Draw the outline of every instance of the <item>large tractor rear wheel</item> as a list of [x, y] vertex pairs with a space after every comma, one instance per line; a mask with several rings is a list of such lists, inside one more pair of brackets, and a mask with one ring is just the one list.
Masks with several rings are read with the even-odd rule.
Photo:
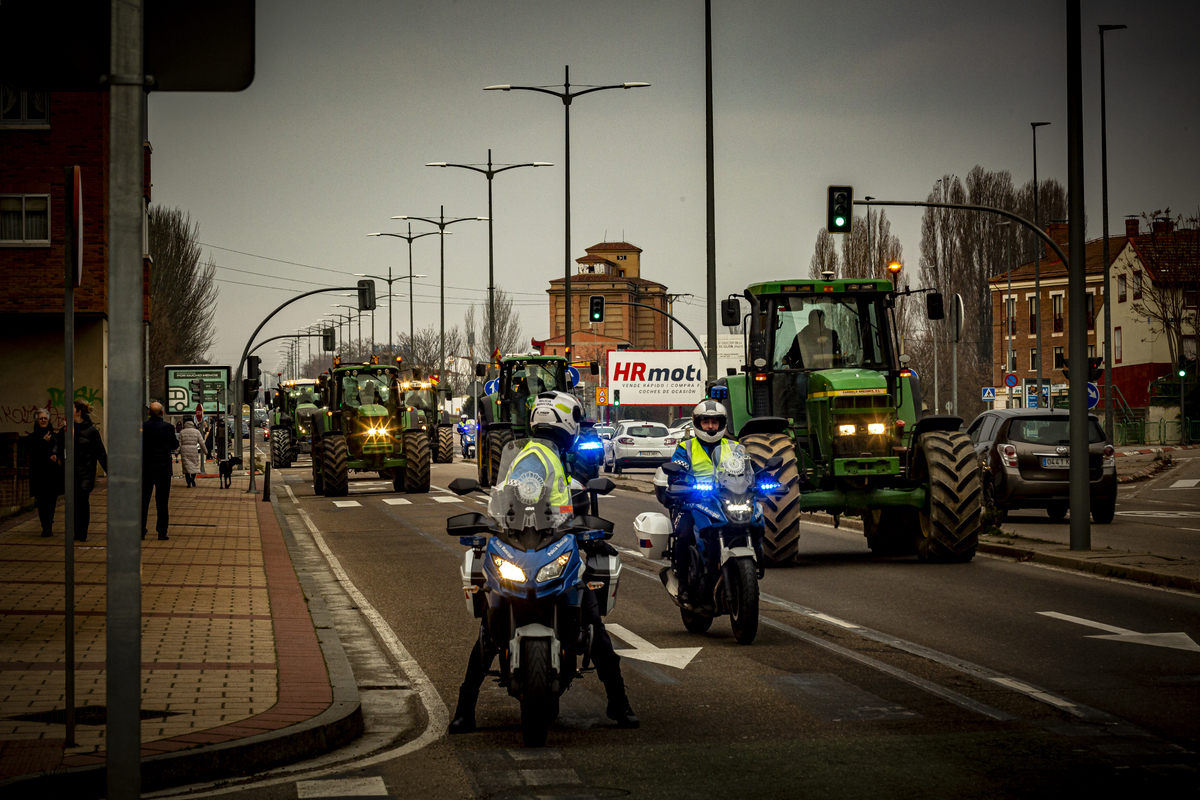
[[919, 511], [919, 529], [917, 539], [917, 556], [923, 561], [946, 563], [969, 562], [975, 554], [982, 523], [982, 484], [980, 462], [967, 435], [962, 433], [938, 431], [923, 434], [917, 442], [919, 472], [928, 482], [928, 510]]
[[500, 465], [501, 456], [506, 445], [514, 439], [511, 429], [503, 428], [490, 434], [488, 438], [488, 463], [489, 485], [495, 485], [499, 478], [498, 473]]
[[270, 430], [270, 451], [272, 468], [279, 469], [289, 466], [289, 458], [290, 450], [288, 442], [289, 438], [289, 431], [285, 428], [277, 427]]
[[772, 457], [779, 456], [784, 462], [776, 474], [787, 494], [766, 496], [762, 501], [765, 525], [763, 549], [767, 565], [786, 566], [794, 564], [799, 555], [799, 478], [797, 454], [792, 439], [784, 434], [750, 434], [740, 439], [757, 471]]
[[322, 459], [319, 454], [323, 452], [324, 440], [314, 438], [312, 446], [312, 456], [311, 463], [314, 494], [319, 496], [324, 494], [324, 476]]
[[343, 435], [330, 433], [323, 437], [322, 462], [325, 496], [330, 497], [340, 497], [348, 495], [348, 463], [349, 457], [347, 444]]
[[453, 426], [439, 425], [437, 428], [437, 463], [453, 463]]
[[[430, 466], [431, 454], [429, 436], [425, 431], [417, 430], [409, 430], [404, 433], [404, 451], [406, 462], [402, 479], [404, 490], [409, 493], [428, 493], [430, 485]], [[397, 476], [396, 481], [402, 480]], [[397, 469], [398, 476], [401, 471]]]
[[919, 528], [918, 513], [916, 509], [906, 508], [867, 509], [862, 516], [863, 526], [867, 544], [873, 555], [880, 556], [913, 555], [916, 551], [916, 542], [913, 532]]

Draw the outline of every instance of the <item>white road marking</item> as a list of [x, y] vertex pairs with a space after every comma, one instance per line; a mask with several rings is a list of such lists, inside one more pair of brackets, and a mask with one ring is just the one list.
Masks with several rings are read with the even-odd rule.
[[1063, 698], [1008, 677], [992, 677], [991, 680], [996, 683], [1038, 700], [1063, 709], [1075, 715], [1080, 716], [1077, 705]]
[[1195, 652], [1200, 652], [1200, 647], [1185, 632], [1153, 633], [1142, 633], [1087, 619], [1055, 612], [1036, 612], [1041, 615], [1105, 631], [1110, 635], [1090, 635], [1085, 638], [1092, 638], [1143, 644]]
[[436, 502], [443, 503], [460, 503], [464, 501], [461, 498], [456, 496], [450, 497], [437, 497], [433, 498]]
[[1193, 488], [1200, 484], [1200, 479], [1184, 479], [1180, 480], [1176, 480], [1170, 488], [1174, 489], [1185, 488]]
[[381, 776], [317, 780], [305, 780], [296, 782], [297, 797], [301, 800], [308, 798], [343, 797], [350, 796], [386, 796], [388, 792]]
[[339, 501], [333, 501], [334, 507], [342, 508], [357, 507], [361, 507], [361, 505], [358, 501], [350, 500], [341, 500]]
[[405, 498], [386, 498], [382, 501], [386, 504], [391, 505], [412, 505], [411, 501]]
[[1192, 531], [1200, 532], [1200, 528], [1181, 527], [1180, 529]]
[[813, 618], [821, 620], [840, 627], [853, 630], [861, 627], [859, 625], [830, 616], [823, 613], [817, 612], [812, 615]]
[[1115, 514], [1122, 516], [1154, 518], [1187, 518], [1200, 517], [1200, 511], [1172, 511], [1164, 510], [1162, 511], [1119, 511]]
[[605, 626], [609, 633], [632, 646], [634, 650], [619, 650], [615, 652], [620, 656], [681, 669], [685, 668], [696, 655], [701, 651], [702, 647], [682, 648], [659, 648], [618, 624], [610, 623]]

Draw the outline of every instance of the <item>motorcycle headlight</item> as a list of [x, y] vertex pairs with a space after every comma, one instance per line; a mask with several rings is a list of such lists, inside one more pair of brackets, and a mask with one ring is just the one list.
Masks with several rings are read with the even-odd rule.
[[748, 499], [736, 501], [728, 500], [724, 501], [724, 508], [727, 516], [731, 521], [738, 522], [744, 522], [749, 520], [752, 516], [754, 508], [754, 504], [752, 500]]
[[540, 583], [552, 580], [558, 578], [562, 573], [566, 565], [570, 559], [570, 553], [568, 552], [559, 557], [552, 562], [542, 567], [538, 572], [536, 576], [536, 582]]
[[514, 564], [498, 556], [493, 556], [494, 563], [497, 568], [502, 579], [514, 582], [525, 582], [526, 576], [523, 570]]

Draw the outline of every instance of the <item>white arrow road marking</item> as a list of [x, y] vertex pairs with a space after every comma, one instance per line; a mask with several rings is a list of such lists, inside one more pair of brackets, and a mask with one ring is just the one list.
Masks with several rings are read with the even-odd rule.
[[1200, 646], [1185, 633], [1181, 632], [1161, 633], [1142, 633], [1056, 612], [1037, 612], [1038, 614], [1109, 632], [1109, 635], [1093, 635], [1085, 637], [1143, 644], [1195, 652], [1200, 652]]
[[666, 648], [659, 648], [620, 625], [611, 623], [604, 626], [610, 633], [633, 647], [633, 650], [617, 650], [616, 653], [620, 656], [642, 661], [684, 669], [697, 654], [701, 651], [702, 647]]

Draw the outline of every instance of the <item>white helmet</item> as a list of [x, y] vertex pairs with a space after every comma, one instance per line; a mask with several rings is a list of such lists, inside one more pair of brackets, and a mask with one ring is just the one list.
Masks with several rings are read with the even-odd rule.
[[[707, 398], [695, 406], [692, 413], [694, 435], [702, 441], [711, 444], [718, 442], [727, 435], [727, 413], [723, 405], [717, 401]], [[699, 421], [706, 418], [718, 420], [719, 429], [711, 433], [704, 430]]]
[[584, 418], [583, 408], [574, 396], [563, 392], [551, 391], [538, 394], [529, 420], [531, 434], [535, 437], [551, 440], [563, 454], [573, 446], [579, 434], [580, 424]]

